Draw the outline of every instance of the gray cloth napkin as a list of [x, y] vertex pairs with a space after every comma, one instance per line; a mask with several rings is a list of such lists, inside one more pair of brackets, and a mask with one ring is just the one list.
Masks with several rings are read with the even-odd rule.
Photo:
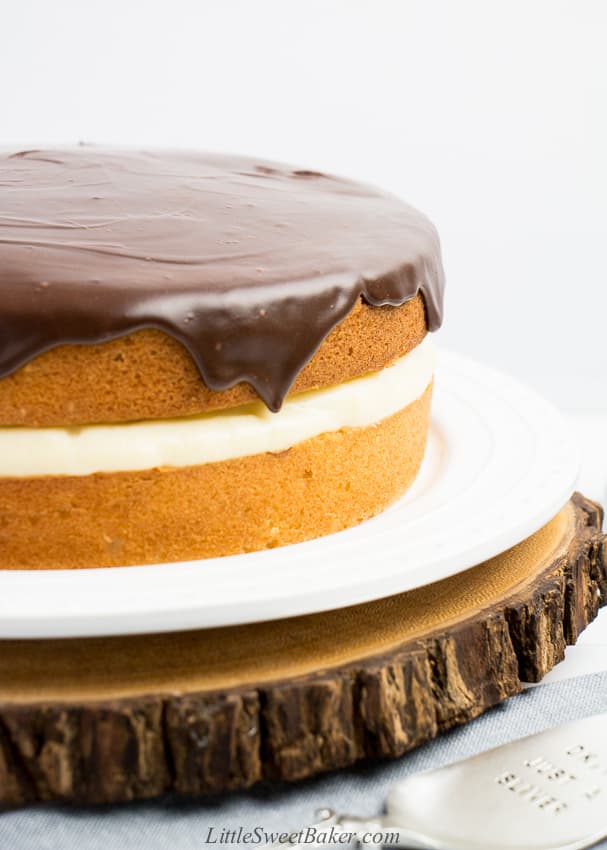
[[[338, 811], [368, 816], [381, 813], [391, 786], [410, 773], [442, 765], [555, 725], [607, 710], [607, 676], [605, 672], [530, 689], [493, 709], [478, 719], [449, 733], [394, 762], [358, 767], [291, 786], [257, 789], [208, 801], [179, 801], [174, 799], [109, 807], [73, 809], [48, 805], [1, 814], [0, 819], [0, 850], [198, 850], [206, 846], [226, 847], [207, 843], [211, 826], [216, 836], [224, 828], [250, 830], [261, 826], [264, 830], [297, 829], [314, 821], [315, 810], [328, 806]], [[607, 841], [597, 846], [607, 849]]]

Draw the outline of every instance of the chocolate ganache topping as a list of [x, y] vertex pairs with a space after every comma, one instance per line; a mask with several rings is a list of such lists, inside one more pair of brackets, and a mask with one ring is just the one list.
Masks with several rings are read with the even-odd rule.
[[293, 381], [331, 329], [343, 319], [361, 296], [369, 305], [400, 305], [422, 292], [430, 331], [441, 325], [443, 276], [438, 238], [434, 227], [422, 214], [387, 193], [342, 178], [243, 157], [185, 152], [135, 152], [83, 146], [65, 150], [28, 150], [0, 155], [0, 376], [5, 376], [45, 350], [67, 343], [97, 344], [143, 328], [158, 328], [181, 342], [190, 352], [207, 386], [218, 391], [246, 380], [273, 411], [278, 410]]

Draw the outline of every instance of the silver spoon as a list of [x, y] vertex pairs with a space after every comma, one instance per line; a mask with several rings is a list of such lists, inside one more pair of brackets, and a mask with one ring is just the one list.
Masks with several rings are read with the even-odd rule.
[[[353, 845], [416, 848], [420, 850], [578, 850], [591, 846], [607, 836], [607, 713], [577, 721], [524, 738], [448, 766], [413, 775], [394, 786], [389, 795], [386, 815], [369, 819], [323, 811], [320, 822], [301, 831], [302, 843], [294, 842], [289, 846], [314, 846], [314, 836], [318, 838], [317, 844], [344, 846], [347, 832]], [[327, 834], [331, 829], [334, 837], [327, 842]]]

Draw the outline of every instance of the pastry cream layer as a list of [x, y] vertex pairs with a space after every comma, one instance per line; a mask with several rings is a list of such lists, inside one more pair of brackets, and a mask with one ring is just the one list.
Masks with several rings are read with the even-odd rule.
[[434, 347], [427, 336], [423, 342], [393, 365], [382, 370], [329, 388], [305, 392], [287, 399], [280, 412], [273, 414], [260, 402], [224, 411], [171, 420], [153, 420], [116, 424], [61, 428], [57, 427], [41, 428], [14, 427], [0, 428], [0, 477], [14, 477], [53, 475], [88, 475], [97, 472], [135, 471], [163, 467], [187, 467], [268, 452], [281, 452], [307, 439], [344, 428], [370, 426], [394, 414], [422, 396], [432, 379], [434, 368]]

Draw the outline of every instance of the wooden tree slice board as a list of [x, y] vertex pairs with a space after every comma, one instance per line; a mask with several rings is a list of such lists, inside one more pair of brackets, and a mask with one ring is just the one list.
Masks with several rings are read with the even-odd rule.
[[607, 598], [607, 537], [601, 532], [602, 510], [577, 493], [559, 514], [539, 532], [498, 557], [444, 581], [394, 597], [341, 610], [271, 622], [191, 632], [104, 639], [25, 641], [0, 641], [0, 803], [13, 806], [36, 800], [64, 800], [84, 803], [122, 801], [171, 793], [198, 795], [250, 786], [261, 780], [295, 780], [365, 759], [396, 757], [520, 691], [522, 681], [537, 681], [557, 663]]

